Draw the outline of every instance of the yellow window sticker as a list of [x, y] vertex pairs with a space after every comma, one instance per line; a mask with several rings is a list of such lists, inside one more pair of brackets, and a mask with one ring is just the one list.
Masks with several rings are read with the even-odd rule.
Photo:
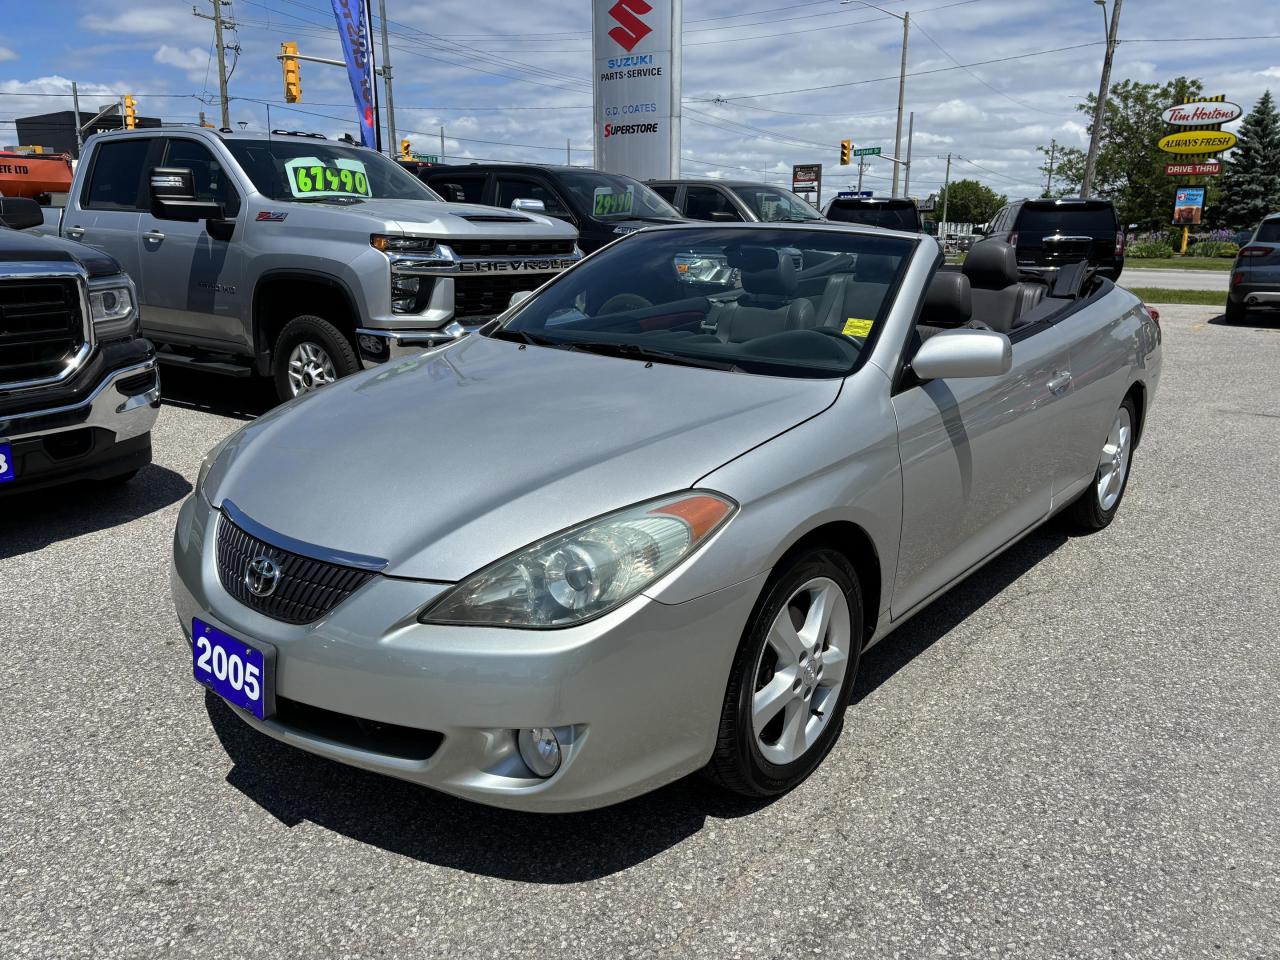
[[861, 338], [865, 339], [869, 336], [873, 326], [873, 321], [869, 320], [851, 317], [847, 319], [842, 331], [843, 335]]

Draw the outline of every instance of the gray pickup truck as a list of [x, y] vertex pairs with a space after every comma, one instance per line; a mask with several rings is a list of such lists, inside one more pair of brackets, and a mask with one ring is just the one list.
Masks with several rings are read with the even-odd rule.
[[125, 481], [151, 461], [151, 429], [158, 415], [160, 387], [153, 346], [140, 335], [133, 283], [115, 259], [95, 249], [61, 239], [31, 235], [43, 220], [36, 202], [23, 198], [0, 198], [0, 498], [73, 480]]
[[507, 309], [514, 294], [533, 290], [581, 258], [573, 226], [537, 213], [446, 202], [390, 159], [362, 148], [299, 132], [236, 133], [186, 125], [99, 134], [88, 141], [56, 230], [61, 236], [102, 249], [120, 261], [137, 284], [144, 333], [160, 347], [160, 360], [227, 374], [272, 376], [281, 399], [288, 399], [360, 369], [458, 337]]

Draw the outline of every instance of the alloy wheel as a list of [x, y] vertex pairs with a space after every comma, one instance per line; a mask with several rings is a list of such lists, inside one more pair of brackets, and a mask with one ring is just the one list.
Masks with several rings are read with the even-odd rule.
[[1096, 480], [1096, 494], [1099, 506], [1104, 511], [1110, 511], [1116, 504], [1122, 492], [1130, 461], [1132, 433], [1132, 422], [1128, 408], [1123, 406], [1119, 409], [1103, 449]]
[[333, 382], [338, 378], [332, 358], [322, 346], [312, 341], [302, 341], [295, 346], [289, 355], [288, 366], [288, 377], [291, 394], [296, 397]]
[[813, 746], [839, 709], [839, 699], [850, 656], [851, 620], [848, 600], [839, 585], [829, 578], [819, 577], [800, 585], [775, 617], [756, 665], [751, 710], [752, 731], [761, 755], [772, 764], [781, 766], [798, 760]]

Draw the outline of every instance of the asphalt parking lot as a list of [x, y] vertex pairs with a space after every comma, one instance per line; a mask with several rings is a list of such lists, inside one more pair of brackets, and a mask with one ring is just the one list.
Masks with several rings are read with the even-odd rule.
[[0, 744], [0, 954], [11, 958], [196, 957], [1019, 957], [1280, 957], [1280, 517], [1274, 494], [1280, 486], [1280, 321], [1223, 326], [1212, 307], [1162, 307], [1166, 370], [1119, 519], [1108, 531], [1080, 539], [1049, 526], [976, 574], [869, 654], [836, 752], [805, 785], [768, 805], [726, 800], [691, 779], [618, 807], [583, 815], [541, 818], [486, 809], [306, 755], [257, 735], [196, 686], [168, 596], [168, 560], [173, 523], [206, 449], [264, 404], [240, 382], [169, 374], [153, 465], [123, 490], [86, 487], [0, 503]]

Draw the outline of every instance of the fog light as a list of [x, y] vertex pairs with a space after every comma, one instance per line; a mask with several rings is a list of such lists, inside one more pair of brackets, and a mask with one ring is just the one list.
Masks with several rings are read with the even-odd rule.
[[548, 778], [557, 771], [561, 763], [561, 747], [553, 727], [520, 729], [517, 738], [519, 751], [524, 762], [535, 775], [542, 778]]

